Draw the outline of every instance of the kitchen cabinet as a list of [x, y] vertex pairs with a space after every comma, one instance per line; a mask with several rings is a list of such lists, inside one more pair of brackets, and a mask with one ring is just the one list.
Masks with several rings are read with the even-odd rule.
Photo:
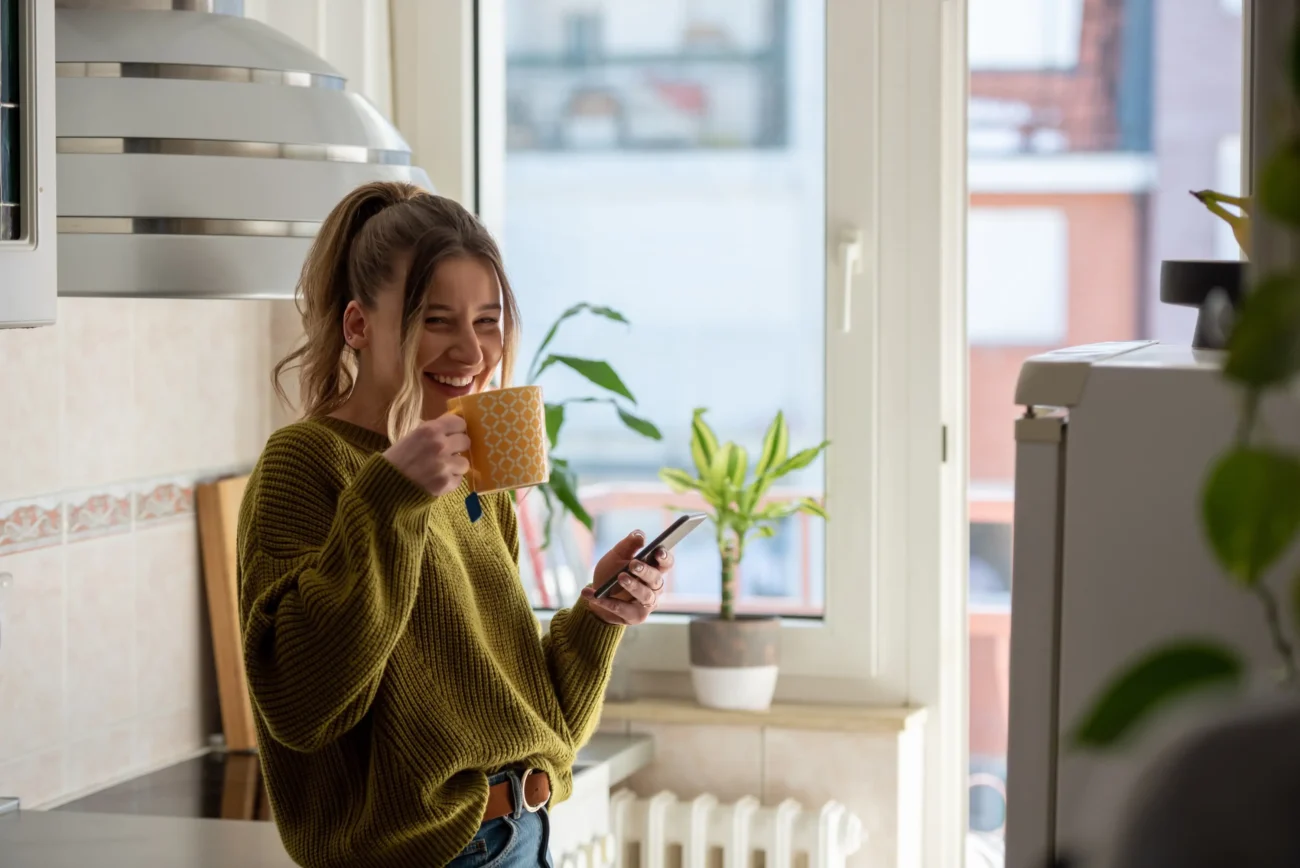
[[54, 323], [57, 291], [56, 259], [57, 234], [55, 162], [55, 80], [54, 0], [0, 0], [0, 327], [30, 327]]

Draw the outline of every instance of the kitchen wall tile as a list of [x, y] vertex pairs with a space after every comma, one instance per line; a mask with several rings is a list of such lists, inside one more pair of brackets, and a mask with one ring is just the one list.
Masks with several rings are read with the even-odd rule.
[[655, 741], [655, 760], [627, 781], [628, 787], [640, 795], [648, 796], [668, 789], [682, 798], [692, 798], [703, 793], [711, 793], [724, 803], [749, 795], [759, 796], [762, 788], [762, 736], [759, 728], [732, 726], [660, 724], [633, 722], [630, 732], [651, 734]]
[[[4, 413], [4, 424], [0, 425], [0, 455], [7, 458], [0, 463], [0, 502], [48, 494], [62, 488], [60, 427], [63, 409], [62, 326], [40, 328], [0, 330], [0, 406]], [[21, 456], [21, 460], [12, 460], [12, 456]]]
[[243, 301], [223, 302], [201, 301], [204, 324], [204, 339], [194, 350], [198, 366], [198, 376], [193, 393], [193, 415], [198, 427], [195, 444], [205, 463], [190, 466], [235, 466], [254, 462], [269, 434], [270, 310], [266, 303]]
[[135, 656], [136, 624], [135, 566], [135, 534], [92, 539], [67, 545], [67, 617], [67, 738], [77, 741], [136, 715]]
[[66, 538], [69, 543], [95, 537], [128, 532], [132, 529], [132, 492], [124, 486], [113, 486], [96, 491], [67, 494]]
[[60, 299], [58, 314], [63, 336], [64, 417], [62, 426], [64, 487], [87, 488], [136, 477], [136, 446], [133, 344], [135, 299]]
[[137, 445], [137, 475], [141, 477], [171, 475], [208, 464], [200, 441], [206, 438], [198, 409], [203, 401], [203, 382], [200, 377], [199, 354], [204, 342], [211, 338], [207, 305], [219, 305], [215, 301], [141, 300], [135, 307], [135, 343], [133, 354], [135, 401], [134, 437]]
[[62, 500], [58, 496], [0, 503], [0, 555], [57, 545], [63, 541], [64, 509]]
[[135, 625], [137, 708], [140, 716], [154, 716], [201, 705], [203, 645], [210, 640], [203, 616], [202, 588], [196, 526], [191, 522], [179, 522], [143, 529], [136, 535]]
[[0, 572], [11, 577], [0, 591], [0, 762], [10, 761], [32, 752], [58, 746], [62, 736], [65, 673], [64, 664], [64, 550], [63, 546], [0, 556]]
[[65, 758], [64, 781], [65, 795], [83, 794], [96, 788], [113, 783], [135, 770], [136, 766], [132, 761], [135, 739], [135, 728], [133, 722], [125, 722], [71, 743], [67, 749]]
[[768, 805], [791, 797], [810, 810], [816, 810], [830, 800], [838, 801], [861, 819], [867, 839], [863, 848], [849, 860], [849, 866], [897, 865], [898, 791], [898, 738], [867, 734], [769, 729], [764, 732], [764, 743], [761, 753], [764, 772], [763, 800]]
[[194, 706], [155, 716], [142, 716], [137, 731], [134, 751], [135, 767], [140, 768], [157, 768], [168, 763], [178, 761], [193, 754], [207, 745], [208, 736], [201, 712]]
[[65, 791], [64, 782], [64, 749], [56, 748], [9, 761], [0, 763], [0, 795], [19, 798], [22, 808], [36, 808], [63, 795]]

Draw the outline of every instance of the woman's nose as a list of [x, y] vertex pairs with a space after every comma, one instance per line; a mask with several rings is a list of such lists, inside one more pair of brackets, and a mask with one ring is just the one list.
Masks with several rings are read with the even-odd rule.
[[457, 363], [468, 365], [476, 365], [483, 360], [483, 352], [478, 336], [473, 329], [460, 331], [451, 349], [451, 355]]

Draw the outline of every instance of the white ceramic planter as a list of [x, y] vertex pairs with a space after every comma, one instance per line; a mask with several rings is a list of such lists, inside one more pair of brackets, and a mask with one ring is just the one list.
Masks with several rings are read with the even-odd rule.
[[697, 702], [704, 707], [728, 710], [765, 711], [770, 707], [778, 679], [779, 620], [770, 618], [748, 618], [726, 621], [715, 618], [694, 620], [690, 626], [690, 652], [692, 680]]

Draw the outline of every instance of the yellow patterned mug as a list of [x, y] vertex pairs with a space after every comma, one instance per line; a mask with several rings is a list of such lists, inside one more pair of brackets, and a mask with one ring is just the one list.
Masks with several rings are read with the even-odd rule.
[[450, 399], [447, 410], [464, 418], [471, 443], [469, 480], [472, 491], [481, 494], [531, 487], [546, 482], [549, 476], [545, 410], [541, 387], [531, 385], [493, 390]]

